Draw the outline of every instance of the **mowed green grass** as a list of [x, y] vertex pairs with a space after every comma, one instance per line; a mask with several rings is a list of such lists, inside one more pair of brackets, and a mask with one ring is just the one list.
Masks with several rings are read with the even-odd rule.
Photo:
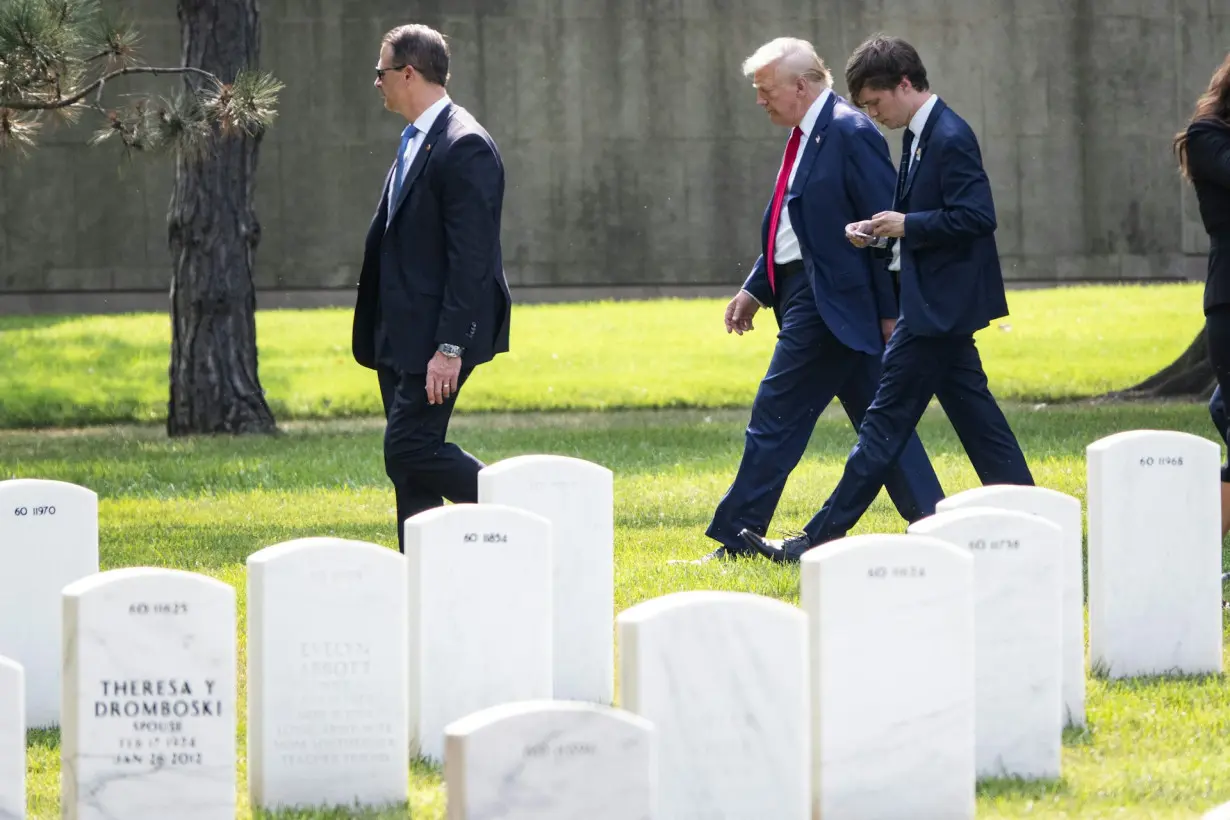
[[[798, 601], [798, 570], [755, 561], [726, 566], [671, 565], [670, 559], [697, 557], [713, 548], [702, 532], [737, 466], [748, 407], [773, 343], [772, 317], [761, 315], [756, 332], [741, 338], [724, 334], [720, 300], [519, 307], [515, 313], [514, 352], [483, 368], [467, 386], [453, 429], [455, 439], [489, 463], [520, 453], [556, 453], [586, 458], [613, 468], [616, 476], [616, 612], [650, 598], [686, 589], [731, 589]], [[166, 440], [159, 425], [0, 432], [0, 478], [43, 477], [81, 483], [100, 493], [101, 567], [162, 566], [201, 572], [234, 585], [239, 593], [239, 817], [254, 817], [246, 800], [245, 559], [260, 548], [298, 537], [330, 534], [395, 547], [392, 494], [383, 472], [379, 419], [374, 379], [350, 360], [347, 310], [259, 313], [262, 379], [285, 434], [275, 438]], [[1125, 429], [1162, 428], [1214, 437], [1203, 406], [1054, 404], [1130, 385], [1171, 360], [1200, 328], [1199, 288], [1184, 286], [1080, 288], [1010, 293], [1012, 316], [981, 333], [979, 343], [994, 388], [1005, 404], [1039, 483], [1084, 499], [1084, 446], [1102, 436]], [[1052, 784], [984, 783], [979, 787], [979, 817], [1189, 818], [1230, 797], [1230, 758], [1224, 745], [1230, 718], [1230, 686], [1219, 676], [1206, 679], [1088, 683], [1088, 731], [1065, 739], [1063, 780]], [[6, 365], [0, 369], [0, 427], [49, 426], [127, 421], [160, 422], [165, 408], [168, 329], [163, 315], [71, 318], [0, 318]], [[774, 531], [800, 528], [835, 483], [854, 435], [840, 410], [831, 410], [820, 422], [780, 504]], [[278, 814], [282, 818], [405, 817], [444, 819], [445, 797], [438, 768], [419, 761], [409, 771], [410, 806], [366, 815], [341, 810]], [[32, 732], [29, 747], [30, 817], [59, 817], [59, 752], [56, 732]], [[978, 484], [942, 412], [932, 409], [919, 428], [948, 494]], [[882, 496], [855, 532], [902, 532], [905, 525]]]
[[[0, 477], [48, 477], [85, 484], [100, 492], [102, 568], [142, 565], [172, 567], [204, 573], [236, 586], [239, 602], [240, 721], [238, 733], [240, 818], [253, 817], [246, 798], [245, 691], [245, 557], [263, 547], [303, 536], [328, 535], [367, 540], [395, 549], [392, 496], [382, 470], [380, 421], [290, 422], [282, 438], [167, 440], [156, 427], [0, 433]], [[741, 447], [746, 410], [668, 410], [572, 414], [474, 414], [457, 418], [454, 439], [490, 463], [520, 453], [555, 453], [587, 458], [615, 470], [616, 556], [614, 615], [648, 598], [688, 589], [740, 590], [798, 603], [798, 569], [749, 560], [730, 566], [671, 565], [669, 559], [697, 557], [713, 548], [702, 534], [714, 506], [733, 475]], [[1205, 679], [1108, 682], [1091, 678], [1088, 688], [1088, 731], [1065, 739], [1062, 781], [1042, 785], [1000, 781], [980, 785], [978, 817], [1189, 818], [1230, 797], [1230, 685], [1219, 676]], [[1212, 432], [1203, 408], [1192, 406], [1013, 406], [1008, 411], [1039, 483], [1085, 499], [1084, 446], [1105, 434], [1135, 428], [1176, 429], [1207, 436]], [[784, 495], [774, 529], [800, 527], [836, 481], [853, 436], [849, 424], [837, 411], [823, 417]], [[444, 820], [445, 796], [438, 768], [417, 761], [409, 774], [411, 805], [365, 816], [339, 810], [277, 814], [299, 818], [404, 817]], [[56, 733], [33, 732], [29, 744], [30, 811], [33, 818], [58, 817], [59, 755]], [[933, 409], [919, 427], [947, 493], [977, 485], [976, 479], [942, 413]], [[902, 532], [905, 525], [882, 494], [856, 532]]]
[[[773, 315], [762, 310], [755, 331], [742, 337], [724, 332], [722, 299], [520, 306], [514, 308], [511, 351], [483, 370], [466, 386], [464, 411], [600, 410], [641, 408], [740, 407], [749, 405], [775, 339]], [[1010, 316], [979, 333], [979, 347], [990, 363], [992, 387], [1000, 398], [1033, 402], [1086, 397], [1129, 386], [1169, 362], [1184, 349], [1203, 323], [1199, 284], [1079, 287], [1009, 293]], [[0, 317], [0, 428], [160, 421], [165, 417], [170, 328], [166, 313], [84, 317]], [[258, 315], [259, 375], [278, 419], [344, 418], [380, 412], [372, 373], [355, 364], [350, 353], [351, 310], [260, 311]]]

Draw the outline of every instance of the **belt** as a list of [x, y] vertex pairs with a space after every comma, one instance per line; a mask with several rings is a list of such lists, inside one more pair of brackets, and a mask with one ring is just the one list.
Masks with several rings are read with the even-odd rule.
[[804, 265], [802, 260], [796, 260], [791, 262], [780, 264], [775, 263], [774, 268], [775, 278], [782, 280], [801, 272], [804, 270]]

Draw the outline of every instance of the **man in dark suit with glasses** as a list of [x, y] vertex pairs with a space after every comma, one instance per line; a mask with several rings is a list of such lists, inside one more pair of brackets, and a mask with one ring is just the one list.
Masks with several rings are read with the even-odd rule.
[[404, 520], [448, 501], [477, 502], [477, 475], [483, 463], [445, 438], [457, 395], [475, 367], [508, 350], [511, 297], [503, 269], [500, 236], [505, 169], [493, 139], [468, 111], [451, 101], [446, 90], [449, 73], [449, 50], [443, 35], [425, 25], [405, 25], [386, 33], [380, 48], [375, 84], [387, 108], [407, 120], [366, 239], [353, 325], [352, 349], [357, 363], [376, 370], [387, 422], [384, 443], [385, 468], [395, 488], [399, 548], [404, 552]]

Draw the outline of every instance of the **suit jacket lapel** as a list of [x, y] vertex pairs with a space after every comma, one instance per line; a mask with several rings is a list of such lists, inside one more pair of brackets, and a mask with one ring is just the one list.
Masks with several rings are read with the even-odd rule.
[[837, 97], [836, 93], [830, 93], [829, 98], [821, 109], [813, 126], [811, 133], [803, 137], [804, 142], [802, 156], [799, 162], [799, 166], [788, 194], [787, 201], [801, 194], [811, 167], [822, 145], [825, 133], [832, 119], [832, 115]]
[[[390, 189], [396, 168], [396, 160], [391, 165], [389, 170], [386, 174], [386, 178], [383, 186], [381, 190], [381, 197], [372, 221], [382, 221], [384, 226], [387, 227], [389, 220], [389, 210], [390, 204], [389, 199]], [[380, 213], [385, 215], [383, 220], [380, 220]]]
[[[935, 104], [932, 109], [923, 128], [922, 134], [918, 136], [914, 143], [913, 152], [916, 158], [912, 164], [908, 166], [907, 178], [900, 198], [903, 202], [907, 199], [919, 166], [925, 154], [925, 148], [931, 134], [942, 112], [946, 107], [943, 101], [937, 97]], [[900, 161], [909, 162], [909, 157], [903, 157]]]
[[[389, 217], [390, 221], [407, 197], [408, 193], [430, 157], [433, 144], [437, 141], [453, 112], [453, 105], [450, 103], [440, 112], [416, 154], [413, 162], [407, 170], [399, 191], [397, 201], [390, 210]], [[392, 185], [392, 177], [390, 173], [389, 184]]]

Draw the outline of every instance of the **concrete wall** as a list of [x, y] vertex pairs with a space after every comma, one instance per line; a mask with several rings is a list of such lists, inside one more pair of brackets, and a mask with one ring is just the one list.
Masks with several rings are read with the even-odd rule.
[[[486, 123], [503, 150], [509, 178], [503, 239], [509, 277], [522, 300], [617, 294], [728, 293], [757, 255], [759, 219], [771, 190], [785, 135], [764, 118], [738, 65], [759, 43], [784, 33], [810, 38], [833, 69], [840, 94], [845, 57], [868, 33], [881, 29], [910, 38], [921, 51], [936, 91], [969, 120], [979, 135], [997, 199], [1000, 247], [1009, 277], [1020, 284], [1104, 279], [1203, 278], [1205, 243], [1192, 196], [1175, 172], [1169, 144], [1230, 43], [1230, 6], [1197, 0], [483, 0], [263, 0], [263, 65], [286, 83], [279, 119], [263, 146], [256, 203], [264, 234], [256, 262], [263, 304], [351, 303], [366, 228], [404, 123], [384, 110], [371, 84], [381, 33], [403, 21], [421, 21], [439, 27], [452, 39], [452, 96]], [[0, 160], [0, 310], [99, 309], [164, 305], [169, 275], [165, 220], [173, 163], [157, 159], [119, 160], [114, 146], [85, 146], [96, 119], [80, 127], [55, 129], [28, 160]], [[179, 30], [171, 0], [128, 0], [144, 34], [143, 58], [150, 64], [178, 64]], [[151, 86], [170, 91], [175, 81], [157, 80]]]

